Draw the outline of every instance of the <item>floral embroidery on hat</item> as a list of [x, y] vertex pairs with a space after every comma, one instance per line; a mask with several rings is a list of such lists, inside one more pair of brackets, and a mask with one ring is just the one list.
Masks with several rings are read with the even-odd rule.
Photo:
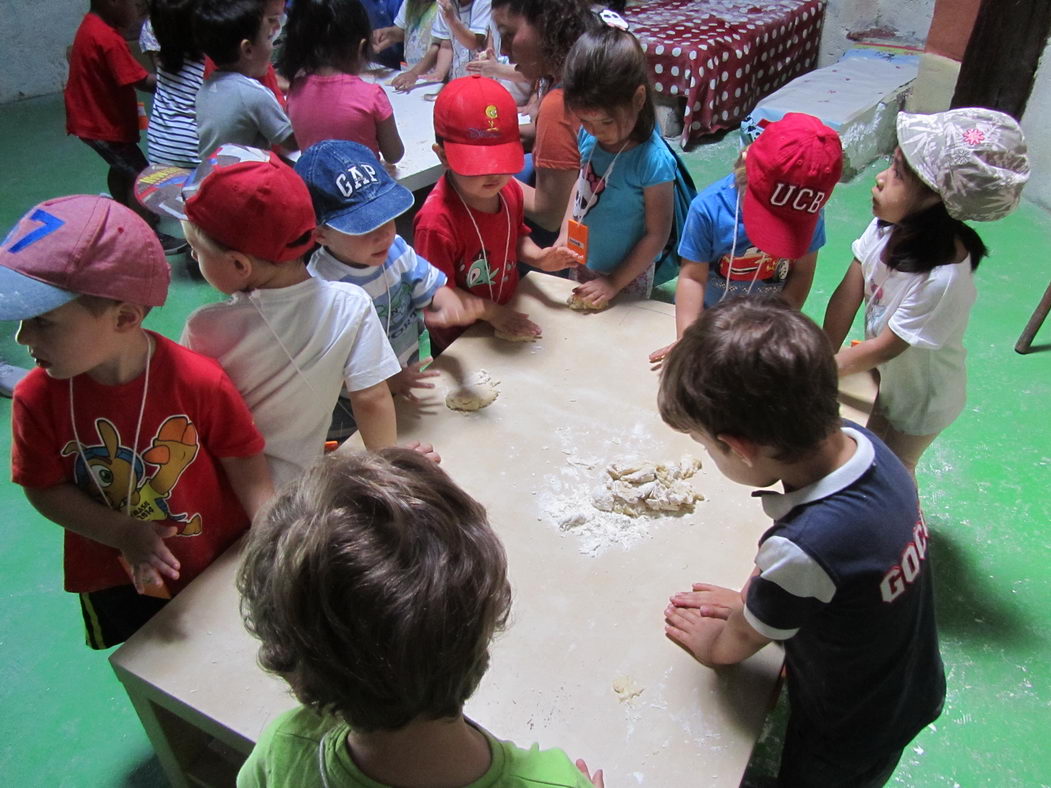
[[969, 145], [975, 146], [980, 144], [985, 141], [986, 137], [985, 133], [981, 130], [977, 128], [971, 128], [963, 132], [963, 141]]

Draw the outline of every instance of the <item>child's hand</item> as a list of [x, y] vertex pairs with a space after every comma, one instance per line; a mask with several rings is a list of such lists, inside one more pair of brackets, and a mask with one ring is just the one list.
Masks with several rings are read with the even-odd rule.
[[733, 610], [743, 606], [743, 600], [740, 592], [723, 587], [701, 583], [694, 583], [691, 592], [679, 592], [670, 597], [671, 606], [682, 609], [694, 609], [703, 617], [710, 618], [727, 619]]
[[447, 22], [451, 25], [453, 19], [458, 19], [454, 4], [455, 0], [436, 0], [439, 7], [440, 12]]
[[179, 577], [180, 563], [162, 540], [175, 536], [178, 529], [168, 521], [141, 521], [128, 518], [124, 532], [119, 539], [118, 548], [126, 562], [132, 567], [132, 581], [138, 593], [142, 593], [145, 586], [160, 583], [163, 576], [175, 580]]
[[440, 456], [431, 444], [418, 441], [412, 441], [403, 445], [403, 447], [419, 453], [436, 464], [440, 464], [441, 460]]
[[394, 43], [393, 28], [389, 27], [385, 27], [374, 30], [371, 37], [371, 44], [374, 51], [379, 52], [389, 47]]
[[664, 611], [666, 637], [703, 664], [710, 664], [710, 656], [713, 642], [725, 627], [725, 622], [719, 618], [705, 616], [696, 609], [669, 604]]
[[583, 300], [588, 302], [596, 306], [601, 306], [614, 298], [619, 291], [611, 284], [608, 277], [603, 276], [596, 279], [583, 283], [574, 289], [573, 293]]
[[529, 319], [527, 314], [518, 312], [503, 306], [494, 305], [489, 310], [491, 314], [487, 317], [487, 321], [491, 324], [496, 331], [513, 336], [530, 335], [540, 337], [542, 332], [540, 327]]
[[557, 245], [541, 249], [535, 263], [536, 267], [542, 270], [551, 272], [564, 270], [581, 264], [580, 256], [566, 245]]
[[486, 306], [483, 300], [472, 294], [449, 287], [443, 287], [438, 289], [425, 315], [426, 325], [440, 328], [452, 326], [467, 326], [484, 317]]
[[389, 83], [396, 91], [403, 92], [408, 92], [418, 79], [418, 75], [410, 70], [399, 74], [392, 78]]
[[648, 359], [652, 366], [652, 370], [659, 371], [662, 367], [664, 360], [677, 343], [676, 341], [666, 346], [650, 353]]
[[393, 396], [401, 396], [410, 401], [415, 402], [419, 401], [412, 391], [413, 388], [431, 389], [435, 388], [434, 383], [424, 382], [429, 378], [439, 377], [439, 373], [434, 370], [423, 371], [421, 368], [431, 363], [434, 359], [429, 357], [408, 365], [395, 375], [388, 379], [388, 385]]
[[582, 759], [578, 759], [575, 763], [576, 766], [585, 777], [597, 788], [604, 788], [604, 779], [602, 770], [598, 769], [592, 774], [590, 773], [586, 762]]

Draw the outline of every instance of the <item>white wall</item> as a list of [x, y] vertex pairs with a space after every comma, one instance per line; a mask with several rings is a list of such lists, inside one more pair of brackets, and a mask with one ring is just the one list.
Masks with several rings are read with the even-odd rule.
[[0, 0], [0, 99], [0, 103], [59, 91], [63, 86], [66, 74], [65, 49], [72, 43], [75, 32], [90, 4], [85, 0]]
[[851, 45], [846, 33], [884, 27], [898, 39], [922, 44], [926, 39], [934, 10], [935, 0], [829, 0], [826, 12], [818, 66], [833, 64]]
[[1020, 122], [1026, 135], [1032, 172], [1023, 193], [1026, 197], [1047, 209], [1051, 210], [1051, 135], [1047, 134], [1048, 125], [1051, 121], [1051, 41], [1043, 53], [1025, 113]]

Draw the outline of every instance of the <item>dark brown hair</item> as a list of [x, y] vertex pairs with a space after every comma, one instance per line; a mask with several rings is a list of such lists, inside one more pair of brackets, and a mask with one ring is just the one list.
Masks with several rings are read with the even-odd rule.
[[636, 143], [646, 142], [651, 136], [656, 123], [653, 89], [649, 79], [645, 55], [637, 39], [629, 32], [609, 27], [605, 27], [595, 32], [586, 33], [574, 44], [565, 61], [563, 80], [565, 103], [570, 110], [601, 110], [616, 112], [631, 106], [639, 86], [645, 86], [645, 99], [630, 137]]
[[490, 639], [506, 622], [511, 604], [504, 549], [487, 522], [484, 508], [459, 488], [440, 468], [416, 452], [391, 447], [380, 452], [329, 456], [281, 491], [249, 534], [238, 582], [246, 627], [262, 641], [258, 659], [263, 668], [285, 677], [301, 702], [317, 711], [335, 714], [360, 731], [397, 730], [418, 717], [433, 719], [457, 716], [488, 667]]
[[778, 297], [730, 299], [704, 311], [699, 319], [689, 327], [664, 362], [658, 401], [660, 414], [669, 427], [684, 432], [700, 431], [712, 437], [727, 433], [775, 449], [777, 460], [792, 461], [806, 457], [841, 424], [837, 400], [838, 376], [833, 352], [827, 336], [814, 322]]
[[539, 38], [539, 50], [544, 62], [544, 76], [551, 78], [557, 85], [562, 79], [565, 58], [576, 41], [585, 31], [596, 29], [600, 23], [596, 15], [592, 12], [590, 0], [492, 0], [491, 9], [507, 8], [510, 13], [521, 16], [537, 31]]

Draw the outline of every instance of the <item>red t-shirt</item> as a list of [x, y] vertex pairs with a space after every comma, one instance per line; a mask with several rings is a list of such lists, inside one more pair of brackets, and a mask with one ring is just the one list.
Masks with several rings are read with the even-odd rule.
[[[173, 594], [190, 582], [247, 529], [249, 522], [221, 467], [220, 458], [247, 457], [263, 452], [264, 442], [244, 401], [218, 363], [151, 332], [155, 342], [138, 444], [132, 452], [146, 375], [119, 386], [103, 385], [82, 374], [72, 380], [76, 434], [70, 422], [70, 381], [50, 379], [41, 369], [33, 369], [15, 390], [12, 413], [12, 479], [24, 487], [43, 488], [73, 482], [98, 501], [99, 489], [88, 474], [77, 446], [78, 434], [89, 467], [106, 491], [107, 504], [123, 512], [132, 469], [135, 474], [131, 512], [139, 520], [166, 520], [180, 531], [165, 542], [181, 564], [179, 581], [165, 580]], [[118, 550], [65, 530], [65, 589], [72, 592], [91, 592], [131, 582], [118, 561]]]
[[[268, 65], [266, 73], [261, 77], [255, 78], [274, 94], [283, 110], [287, 110], [287, 103], [286, 98], [279, 85], [276, 71], [272, 63]], [[205, 66], [204, 78], [207, 80], [217, 69], [215, 62], [206, 55], [204, 59]]]
[[122, 35], [95, 13], [88, 12], [76, 33], [70, 56], [68, 81], [64, 92], [67, 122], [67, 133], [85, 139], [135, 144], [139, 139], [137, 100], [134, 85], [147, 77], [148, 73], [132, 55]]

